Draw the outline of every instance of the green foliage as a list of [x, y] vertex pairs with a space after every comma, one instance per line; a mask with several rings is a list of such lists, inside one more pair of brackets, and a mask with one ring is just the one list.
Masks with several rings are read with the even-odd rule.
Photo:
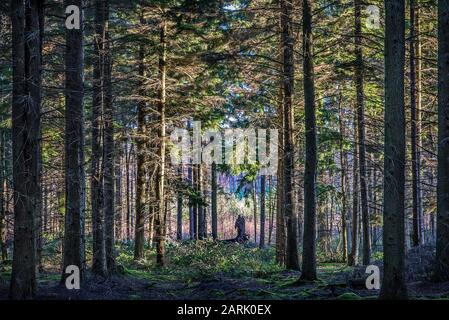
[[135, 276], [147, 279], [153, 278], [154, 272], [159, 276], [170, 278], [177, 278], [188, 283], [201, 280], [212, 279], [220, 274], [237, 277], [265, 277], [271, 274], [282, 271], [281, 267], [275, 263], [274, 256], [274, 248], [261, 249], [249, 247], [238, 244], [230, 244], [208, 240], [203, 241], [190, 241], [179, 244], [169, 244], [167, 248], [167, 266], [163, 269], [158, 269], [154, 262], [154, 257], [155, 253], [154, 249], [148, 250], [145, 258], [137, 262], [133, 260], [132, 251], [122, 249], [117, 259], [117, 263], [122, 266], [125, 273]]
[[279, 266], [274, 262], [272, 248], [267, 249], [249, 248], [239, 244], [226, 244], [207, 240], [198, 242], [190, 242], [175, 246], [170, 247], [167, 254], [172, 267], [181, 271], [187, 271], [186, 278], [195, 279], [201, 279], [213, 277], [217, 274], [222, 273], [234, 276], [258, 276], [262, 277], [268, 274], [281, 270]]

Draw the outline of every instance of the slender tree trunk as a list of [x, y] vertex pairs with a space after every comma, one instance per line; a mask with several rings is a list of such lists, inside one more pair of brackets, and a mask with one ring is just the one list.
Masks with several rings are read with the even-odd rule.
[[353, 129], [354, 144], [353, 167], [353, 176], [352, 183], [353, 181], [352, 202], [352, 217], [351, 240], [351, 251], [348, 258], [348, 266], [355, 266], [358, 262], [358, 224], [359, 194], [359, 186], [358, 153], [358, 149], [356, 141], [357, 131], [357, 112], [354, 112]]
[[370, 235], [368, 203], [367, 178], [366, 172], [365, 129], [365, 117], [364, 106], [365, 102], [364, 91], [364, 67], [362, 47], [362, 36], [361, 21], [362, 1], [360, 0], [355, 0], [355, 53], [356, 57], [355, 68], [355, 79], [357, 102], [358, 139], [359, 155], [360, 185], [360, 190], [362, 214], [362, 223], [363, 227], [362, 231], [363, 235], [363, 265], [369, 265], [370, 261]]
[[[202, 203], [198, 203], [197, 207], [198, 223], [198, 239], [202, 240], [205, 238], [206, 228], [205, 211], [204, 207]], [[197, 169], [197, 177], [198, 175], [197, 184], [197, 190], [202, 200], [204, 196], [203, 191], [203, 170], [201, 164], [198, 164]]]
[[145, 75], [145, 66], [144, 59], [145, 51], [144, 44], [140, 42], [139, 49], [139, 87], [140, 95], [138, 104], [137, 129], [138, 130], [136, 140], [137, 164], [136, 198], [136, 202], [135, 206], [136, 210], [135, 240], [134, 255], [134, 259], [137, 260], [144, 258], [145, 227], [145, 207], [146, 199], [145, 195], [146, 183], [146, 155], [145, 140], [147, 136], [147, 131], [146, 133], [147, 126], [145, 118], [146, 118], [146, 104], [144, 100], [145, 95], [145, 91], [144, 87], [145, 83], [144, 79]]
[[101, 168], [101, 156], [102, 152], [101, 139], [102, 108], [103, 98], [103, 68], [104, 64], [103, 60], [104, 42], [103, 34], [104, 34], [105, 13], [103, 0], [95, 0], [95, 32], [93, 49], [94, 53], [93, 76], [92, 119], [91, 147], [92, 151], [91, 160], [91, 199], [92, 221], [93, 250], [92, 257], [92, 273], [102, 276], [107, 274], [105, 245], [104, 224], [103, 195], [103, 185], [102, 187], [103, 174]]
[[123, 210], [122, 183], [122, 164], [123, 154], [122, 141], [120, 140], [116, 142], [119, 153], [116, 159], [115, 170], [115, 194], [116, 192], [115, 201], [116, 210], [115, 223], [115, 229], [116, 229], [115, 233], [118, 240], [123, 240], [122, 225]]
[[261, 205], [260, 212], [260, 235], [259, 248], [262, 248], [261, 249], [265, 247], [265, 227], [266, 213], [265, 215], [266, 209], [266, 176], [262, 174], [261, 179], [261, 197], [260, 195], [261, 200], [260, 205]]
[[384, 212], [383, 223], [384, 273], [380, 295], [381, 299], [403, 299], [407, 297], [407, 291], [404, 276], [405, 254], [404, 210], [405, 164], [405, 123], [404, 100], [404, 77], [405, 55], [405, 0], [386, 0], [385, 5], [385, 115], [384, 172]]
[[[7, 231], [5, 223], [6, 211], [6, 203], [7, 205], [5, 194], [6, 169], [6, 165], [5, 156], [6, 144], [5, 131], [4, 129], [0, 129], [0, 243], [1, 259], [4, 263], [7, 259], [6, 240], [6, 235]], [[0, 122], [3, 122], [3, 117], [4, 116], [0, 115]]]
[[[83, 198], [84, 190], [83, 179], [84, 161], [83, 156], [84, 114], [83, 99], [84, 95], [83, 80], [84, 76], [83, 33], [83, 28], [78, 29], [66, 30], [65, 78], [66, 76], [65, 91], [66, 107], [65, 114], [65, 192], [65, 210], [64, 257], [62, 275], [62, 283], [64, 283], [67, 275], [65, 272], [66, 267], [72, 265], [78, 266], [81, 272], [83, 268], [84, 249], [82, 240], [83, 238]], [[75, 5], [81, 7], [83, 1], [78, 1]]]
[[416, 89], [417, 91], [416, 70], [416, 47], [415, 49], [416, 39], [415, 23], [416, 15], [416, 8], [415, 0], [409, 0], [410, 4], [410, 95], [411, 129], [411, 148], [412, 174], [413, 212], [412, 246], [419, 246], [421, 242], [420, 229], [420, 213], [421, 201], [419, 183], [420, 162], [418, 148], [418, 136], [419, 132], [418, 127], [418, 116], [419, 110], [417, 110]]
[[[178, 241], [182, 241], [183, 237], [183, 216], [182, 218], [183, 210], [183, 199], [181, 190], [178, 190], [177, 195], [177, 239]], [[182, 184], [183, 180], [183, 169], [182, 165], [179, 165], [178, 172], [178, 177], [180, 185]]]
[[294, 206], [293, 178], [294, 174], [294, 139], [293, 132], [294, 128], [293, 109], [293, 104], [292, 104], [294, 88], [294, 46], [293, 25], [291, 15], [293, 8], [292, 2], [285, 0], [281, 0], [281, 7], [282, 46], [283, 50], [283, 79], [284, 83], [283, 87], [284, 91], [283, 98], [283, 111], [284, 123], [283, 134], [284, 138], [283, 189], [283, 202], [286, 227], [287, 232], [286, 255], [286, 269], [299, 270], [299, 263], [297, 243], [297, 217]]
[[257, 186], [256, 181], [258, 180], [254, 180], [253, 183], [253, 194], [252, 192], [253, 200], [253, 216], [254, 234], [254, 243], [257, 244], [257, 189], [256, 191]]
[[30, 299], [35, 296], [36, 286], [36, 235], [37, 219], [40, 215], [39, 209], [40, 183], [40, 147], [41, 77], [40, 33], [39, 16], [44, 1], [30, 0], [25, 6], [22, 0], [11, 0], [12, 44], [13, 70], [12, 115], [13, 169], [14, 201], [14, 246], [12, 272], [10, 287], [10, 298], [15, 299]]
[[127, 141], [125, 149], [126, 150], [125, 155], [125, 160], [126, 182], [126, 201], [127, 205], [126, 212], [126, 235], [128, 242], [131, 238], [131, 186], [130, 172], [131, 168], [130, 165], [131, 149], [132, 147], [130, 143], [130, 139], [127, 139]]
[[314, 280], [317, 278], [316, 269], [316, 205], [316, 188], [317, 156], [316, 127], [315, 102], [314, 73], [313, 54], [312, 19], [312, 12], [309, 0], [303, 0], [303, 53], [304, 59], [303, 63], [304, 81], [305, 115], [306, 145], [306, 158], [304, 178], [304, 229], [303, 252], [302, 270], [301, 279], [306, 280]]
[[215, 241], [218, 238], [217, 213], [217, 167], [215, 162], [212, 163], [211, 174], [211, 214], [212, 236]]
[[[284, 156], [283, 138], [283, 134], [278, 135], [278, 164], [276, 202], [276, 261], [281, 265], [285, 265], [285, 250], [286, 242], [285, 221], [283, 201], [283, 160]], [[279, 91], [279, 99], [278, 114], [279, 126], [282, 133], [284, 129], [283, 104], [283, 83], [281, 83]]]
[[416, 151], [417, 165], [418, 168], [417, 173], [418, 201], [418, 221], [421, 243], [425, 242], [424, 241], [424, 230], [422, 198], [421, 181], [421, 170], [422, 166], [421, 155], [421, 149], [422, 141], [421, 137], [422, 101], [422, 48], [420, 30], [421, 30], [420, 21], [420, 15], [421, 10], [419, 4], [419, 0], [415, 0], [417, 4], [416, 13], [416, 31], [415, 44], [416, 52], [415, 56], [416, 64], [416, 84], [417, 88], [416, 93], [416, 101], [417, 105], [416, 116], [416, 143], [417, 147]]
[[157, 258], [157, 264], [161, 267], [165, 265], [165, 201], [164, 193], [165, 181], [165, 128], [166, 88], [166, 65], [167, 45], [166, 41], [167, 27], [166, 22], [162, 20], [160, 31], [159, 69], [159, 104], [158, 102], [159, 124], [160, 128], [158, 133], [159, 141], [159, 160], [158, 169], [156, 177], [156, 195], [157, 209], [155, 217], [155, 234]]
[[268, 237], [268, 245], [271, 245], [274, 222], [274, 203], [276, 203], [277, 193], [273, 193], [273, 183], [272, 176], [269, 176], [269, 218]]
[[438, 121], [439, 125], [438, 162], [438, 178], [437, 201], [437, 222], [436, 261], [435, 276], [438, 281], [449, 281], [449, 5], [448, 1], [438, 0], [438, 38], [439, 42], [438, 57]]
[[348, 161], [347, 160], [347, 154], [344, 149], [345, 129], [345, 125], [343, 119], [344, 114], [343, 109], [341, 105], [341, 95], [340, 93], [339, 104], [339, 117], [340, 139], [340, 145], [339, 143], [340, 151], [341, 180], [342, 207], [341, 208], [342, 247], [342, 252], [343, 262], [348, 262], [348, 251], [347, 230], [346, 221], [348, 204], [347, 203], [347, 176], [346, 171]]
[[[6, 158], [7, 156], [6, 151], [7, 147], [6, 140], [6, 136], [7, 128], [0, 128], [0, 243], [1, 261], [5, 263], [8, 258], [6, 242], [7, 229], [6, 222], [7, 200], [7, 196], [6, 192], [7, 188], [6, 182], [7, 180], [7, 163]], [[3, 101], [3, 84], [4, 83], [0, 82], [0, 108]], [[1, 37], [0, 40], [0, 50], [5, 50], [6, 46]], [[3, 24], [0, 23], [0, 35], [4, 36], [3, 35]], [[4, 114], [0, 114], [0, 123], [3, 123], [4, 119]], [[6, 15], [1, 14], [0, 17], [7, 19]]]
[[115, 272], [115, 245], [114, 222], [115, 214], [114, 201], [114, 182], [115, 178], [114, 161], [114, 110], [112, 98], [112, 61], [110, 45], [111, 41], [109, 33], [109, 0], [104, 0], [104, 10], [105, 24], [104, 35], [105, 39], [104, 46], [104, 84], [103, 88], [104, 108], [104, 138], [103, 142], [104, 146], [103, 152], [104, 152], [103, 160], [104, 174], [103, 178], [104, 198], [105, 238], [105, 246], [107, 270], [109, 274]]
[[[189, 195], [188, 203], [189, 209], [189, 235], [191, 240], [195, 239], [195, 215], [194, 213], [195, 207], [192, 195]], [[194, 177], [194, 171], [193, 166], [191, 163], [188, 167], [188, 183], [191, 189], [193, 189]]]
[[[39, 272], [43, 271], [42, 260], [43, 242], [42, 219], [42, 212], [43, 214], [42, 205], [42, 180], [43, 182], [42, 165], [43, 160], [42, 157], [42, 152], [39, 152], [39, 164], [38, 162], [39, 170], [39, 186], [38, 190], [39, 194], [38, 196], [39, 200], [38, 203], [39, 207], [37, 209], [39, 213], [37, 217], [37, 246], [36, 267], [36, 271]], [[39, 52], [41, 63], [43, 65], [42, 59], [42, 55], [44, 35], [45, 9], [45, 1], [42, 0], [40, 5], [38, 7], [39, 39]], [[39, 139], [39, 150], [43, 149], [42, 148], [42, 139]], [[39, 136], [41, 137], [43, 133], [39, 132]], [[39, 105], [41, 102], [39, 100]]]

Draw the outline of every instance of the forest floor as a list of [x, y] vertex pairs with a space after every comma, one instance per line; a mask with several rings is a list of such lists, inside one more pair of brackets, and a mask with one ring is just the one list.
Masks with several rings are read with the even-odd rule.
[[[362, 285], [354, 285], [351, 279], [355, 270], [340, 263], [320, 263], [318, 267], [318, 280], [310, 283], [297, 284], [300, 272], [285, 271], [274, 262], [274, 248], [261, 249], [240, 245], [216, 243], [208, 241], [196, 243], [189, 242], [179, 245], [173, 244], [168, 246], [167, 255], [167, 267], [161, 269], [154, 266], [154, 252], [148, 249], [146, 258], [136, 263], [132, 260], [132, 244], [121, 246], [119, 250], [117, 274], [107, 279], [94, 277], [88, 272], [80, 290], [68, 290], [64, 287], [59, 286], [60, 274], [55, 265], [56, 259], [51, 259], [52, 255], [47, 255], [45, 270], [38, 276], [38, 292], [37, 299], [48, 300], [86, 299], [93, 300], [99, 299], [144, 300], [150, 299], [165, 300], [208, 300], [215, 299], [238, 300], [291, 299], [295, 300], [376, 299], [379, 292], [375, 290], [365, 290]], [[436, 284], [424, 281], [416, 281], [408, 284], [410, 299], [449, 299], [449, 283]], [[7, 299], [9, 281], [11, 270], [10, 265], [0, 265], [0, 299]], [[53, 248], [46, 253], [55, 253]]]

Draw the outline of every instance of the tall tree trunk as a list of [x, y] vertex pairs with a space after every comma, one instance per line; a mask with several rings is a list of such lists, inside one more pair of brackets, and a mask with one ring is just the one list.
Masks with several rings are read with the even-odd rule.
[[419, 4], [419, 0], [415, 0], [417, 1], [416, 16], [415, 46], [416, 50], [415, 58], [416, 62], [416, 84], [417, 88], [416, 93], [416, 101], [417, 105], [416, 116], [416, 143], [417, 147], [416, 152], [417, 165], [418, 169], [417, 168], [418, 210], [418, 221], [420, 237], [423, 244], [424, 240], [424, 222], [422, 200], [421, 179], [421, 170], [422, 166], [421, 155], [421, 147], [422, 143], [421, 134], [422, 104], [422, 51], [421, 34], [420, 36], [421, 29], [420, 22], [421, 10]]
[[364, 106], [365, 102], [364, 91], [364, 67], [362, 47], [362, 35], [361, 20], [362, 0], [355, 0], [355, 53], [356, 57], [355, 66], [355, 80], [357, 104], [358, 137], [359, 157], [360, 183], [360, 194], [361, 198], [363, 246], [363, 264], [367, 266], [370, 262], [370, 235], [368, 203], [367, 178], [366, 170], [365, 125], [365, 117]]
[[269, 176], [269, 183], [268, 181], [269, 187], [269, 211], [268, 213], [269, 217], [268, 236], [268, 245], [271, 245], [272, 239], [272, 235], [274, 223], [274, 212], [273, 207], [274, 209], [274, 204], [276, 201], [276, 194], [273, 194], [273, 185], [272, 176]]
[[417, 88], [416, 73], [416, 39], [415, 22], [416, 18], [415, 7], [416, 7], [415, 0], [410, 0], [410, 101], [411, 123], [411, 148], [412, 174], [413, 212], [412, 246], [419, 246], [422, 240], [420, 234], [420, 213], [421, 201], [419, 183], [420, 179], [419, 174], [420, 170], [420, 166], [418, 138], [419, 133], [418, 124], [419, 119], [417, 107], [417, 96], [416, 92]]
[[358, 262], [358, 224], [359, 194], [359, 186], [358, 153], [358, 149], [356, 141], [357, 131], [357, 112], [354, 112], [353, 129], [354, 144], [353, 153], [354, 151], [353, 160], [353, 176], [352, 183], [353, 181], [352, 202], [352, 217], [351, 240], [351, 251], [348, 258], [348, 266], [355, 266]]
[[127, 205], [126, 212], [126, 237], [128, 241], [131, 239], [131, 209], [132, 211], [131, 204], [131, 185], [130, 172], [131, 168], [130, 164], [131, 150], [132, 146], [130, 142], [130, 141], [129, 137], [126, 142], [125, 151], [125, 156], [126, 188], [126, 201]]
[[92, 221], [93, 250], [92, 257], [92, 273], [103, 276], [107, 274], [104, 229], [103, 190], [102, 182], [103, 176], [101, 165], [101, 157], [102, 153], [101, 138], [102, 109], [103, 97], [103, 72], [104, 60], [103, 56], [105, 39], [103, 37], [104, 33], [105, 15], [103, 0], [95, 0], [95, 30], [93, 52], [94, 50], [93, 79], [93, 86], [92, 109], [91, 119], [92, 123], [91, 144], [92, 153], [91, 158], [91, 199]]
[[115, 229], [116, 239], [123, 240], [122, 227], [123, 229], [122, 222], [123, 213], [122, 180], [122, 164], [123, 154], [122, 141], [121, 139], [118, 141], [116, 141], [117, 148], [119, 153], [116, 158], [115, 171], [115, 195], [116, 193], [115, 200], [116, 211], [115, 222]]
[[104, 114], [104, 151], [103, 161], [104, 173], [103, 177], [104, 199], [105, 237], [105, 245], [107, 272], [110, 274], [115, 271], [115, 246], [114, 223], [115, 214], [114, 201], [114, 182], [115, 178], [114, 161], [114, 110], [112, 98], [112, 61], [110, 45], [111, 41], [109, 33], [109, 0], [104, 0], [104, 6], [105, 28], [104, 33], [105, 37], [104, 48], [104, 78], [103, 82]]
[[[205, 210], [201, 200], [201, 203], [198, 203], [198, 207], [197, 211], [198, 217], [198, 238], [201, 240], [205, 238], [206, 236], [206, 223]], [[204, 196], [203, 191], [203, 170], [201, 164], [199, 164], [198, 167], [197, 172], [198, 176], [197, 183], [197, 189], [202, 201]]]
[[281, 0], [281, 16], [283, 59], [283, 79], [284, 83], [283, 88], [283, 111], [284, 123], [283, 134], [284, 138], [283, 189], [283, 202], [286, 228], [287, 232], [286, 255], [286, 269], [299, 270], [299, 264], [297, 242], [297, 217], [294, 206], [293, 178], [294, 174], [294, 139], [293, 132], [294, 128], [293, 109], [293, 104], [292, 104], [294, 88], [294, 46], [293, 25], [291, 17], [293, 9], [292, 2], [285, 0]]
[[[182, 241], [183, 237], [183, 201], [182, 190], [178, 190], [177, 193], [177, 239], [178, 241]], [[178, 179], [181, 189], [181, 187], [183, 180], [183, 166], [179, 164], [178, 171]]]
[[404, 100], [404, 77], [405, 55], [405, 0], [391, 0], [385, 2], [385, 132], [384, 155], [384, 205], [383, 222], [384, 273], [380, 295], [381, 299], [403, 299], [407, 297], [404, 275], [405, 255], [404, 209], [405, 165], [405, 123]]
[[338, 103], [339, 107], [339, 118], [340, 140], [340, 145], [339, 143], [340, 151], [341, 180], [341, 190], [342, 198], [341, 217], [342, 239], [342, 252], [343, 262], [348, 261], [348, 252], [347, 229], [346, 220], [348, 207], [347, 202], [347, 164], [348, 162], [347, 157], [347, 153], [344, 149], [345, 129], [345, 125], [343, 120], [344, 112], [341, 103], [341, 92]]
[[[7, 260], [6, 239], [6, 235], [7, 231], [5, 223], [6, 211], [6, 205], [7, 203], [5, 195], [6, 170], [6, 143], [5, 130], [0, 128], [0, 241], [1, 261], [4, 262]], [[0, 118], [0, 122], [4, 121], [3, 120], [3, 116], [1, 114]]]
[[134, 255], [134, 259], [137, 260], [144, 258], [145, 227], [145, 207], [146, 199], [145, 195], [146, 183], [146, 147], [145, 140], [147, 136], [146, 111], [146, 104], [144, 100], [145, 92], [144, 86], [145, 68], [144, 59], [145, 51], [144, 44], [140, 42], [139, 47], [139, 93], [140, 95], [138, 105], [137, 128], [136, 146], [137, 160], [137, 170], [136, 193], [136, 202], [135, 206], [136, 210], [135, 240]]
[[[39, 186], [38, 190], [39, 194], [38, 196], [39, 200], [38, 203], [39, 207], [37, 209], [39, 213], [37, 217], [37, 240], [36, 247], [37, 245], [36, 268], [37, 273], [43, 271], [42, 259], [43, 243], [42, 216], [43, 212], [42, 207], [42, 186], [43, 180], [42, 163], [43, 161], [42, 156], [42, 152], [39, 152], [39, 178]], [[39, 52], [41, 64], [43, 64], [42, 60], [42, 56], [44, 35], [45, 11], [45, 1], [41, 0], [42, 4], [38, 6], [39, 40]], [[43, 149], [42, 148], [42, 139], [39, 139], [39, 150]], [[84, 209], [83, 205], [81, 209], [84, 214]], [[39, 136], [43, 136], [41, 132], [39, 132]], [[83, 138], [81, 142], [84, 142]], [[39, 100], [39, 104], [41, 103]], [[81, 189], [84, 190], [84, 188]]]
[[442, 281], [449, 281], [449, 179], [449, 2], [442, 0], [438, 0], [438, 38], [439, 42], [438, 57], [438, 125], [439, 130], [438, 155], [438, 178], [437, 201], [437, 229], [436, 252], [436, 262], [435, 275], [437, 280]]
[[212, 236], [215, 241], [218, 238], [217, 213], [217, 166], [215, 162], [212, 163], [211, 172], [211, 214]]
[[[286, 245], [285, 220], [283, 202], [283, 157], [284, 153], [283, 140], [283, 134], [278, 135], [278, 168], [277, 179], [276, 202], [276, 262], [281, 265], [285, 265], [285, 247]], [[283, 82], [281, 82], [279, 90], [278, 112], [278, 116], [279, 126], [282, 133], [284, 126], [283, 107]]]
[[[83, 196], [84, 192], [83, 178], [84, 162], [83, 153], [84, 119], [84, 111], [83, 100], [84, 94], [83, 81], [84, 77], [83, 32], [83, 28], [77, 29], [66, 30], [65, 76], [66, 77], [65, 88], [65, 100], [66, 98], [65, 114], [65, 198], [64, 257], [62, 275], [63, 284], [67, 275], [65, 272], [66, 267], [70, 265], [78, 266], [82, 276], [84, 252], [83, 235], [83, 216], [84, 200]], [[81, 0], [74, 4], [81, 8], [82, 2]]]
[[11, 0], [12, 44], [13, 70], [12, 120], [14, 207], [14, 246], [12, 272], [10, 287], [10, 298], [15, 299], [29, 299], [34, 297], [36, 289], [36, 235], [37, 219], [40, 215], [39, 209], [40, 193], [39, 187], [40, 167], [40, 147], [41, 77], [40, 33], [39, 16], [44, 1], [34, 0], [29, 0], [25, 6], [22, 0]]
[[[195, 214], [194, 212], [195, 208], [194, 201], [192, 195], [189, 195], [188, 203], [189, 209], [189, 235], [191, 240], [195, 239]], [[190, 188], [193, 189], [194, 181], [194, 166], [191, 164], [189, 164], [188, 169], [188, 183]]]
[[257, 244], [257, 189], [256, 178], [253, 182], [253, 194], [252, 192], [253, 200], [253, 213], [254, 237], [254, 243]]
[[303, 60], [305, 111], [306, 149], [306, 158], [304, 178], [304, 231], [303, 250], [302, 273], [301, 278], [304, 280], [315, 280], [317, 276], [316, 273], [316, 257], [315, 253], [316, 249], [316, 188], [317, 156], [316, 127], [315, 102], [314, 73], [313, 54], [312, 19], [312, 14], [309, 0], [303, 0]]
[[[64, 257], [62, 275], [62, 283], [65, 282], [66, 275], [65, 270], [67, 266], [74, 265], [79, 267], [81, 278], [83, 269], [84, 259], [83, 228], [84, 214], [83, 194], [84, 194], [83, 176], [84, 164], [83, 150], [84, 120], [84, 107], [83, 103], [84, 93], [83, 81], [84, 75], [83, 32], [83, 28], [78, 29], [66, 30], [65, 76], [66, 77], [65, 90], [65, 97], [66, 101], [65, 112], [65, 210], [64, 243]], [[81, 0], [74, 4], [81, 8]]]
[[166, 21], [161, 21], [160, 34], [159, 65], [159, 104], [158, 102], [159, 124], [160, 128], [158, 133], [159, 143], [159, 161], [156, 178], [156, 195], [157, 209], [155, 219], [155, 234], [157, 258], [157, 265], [161, 267], [165, 265], [165, 200], [164, 192], [165, 182], [165, 133], [166, 127], [165, 119], [166, 97], [166, 67], [167, 45], [166, 39], [167, 29]]
[[260, 235], [259, 248], [262, 248], [261, 249], [265, 247], [265, 226], [266, 214], [265, 216], [266, 208], [266, 176], [262, 174], [261, 179], [261, 193], [260, 200], [261, 198], [260, 205]]

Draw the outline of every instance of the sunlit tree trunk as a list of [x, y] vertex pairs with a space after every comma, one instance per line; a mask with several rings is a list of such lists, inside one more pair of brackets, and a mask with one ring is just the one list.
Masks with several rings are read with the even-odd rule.
[[363, 264], [367, 266], [370, 262], [370, 254], [371, 250], [370, 245], [370, 235], [368, 201], [368, 199], [366, 165], [365, 128], [365, 117], [364, 72], [364, 65], [362, 47], [362, 33], [361, 22], [362, 0], [355, 0], [355, 53], [356, 57], [355, 68], [355, 81], [356, 91], [357, 109], [359, 160], [360, 182], [360, 191], [362, 215], [363, 252]]
[[410, 102], [411, 124], [411, 140], [412, 182], [413, 204], [412, 210], [413, 214], [412, 245], [417, 246], [421, 244], [420, 218], [421, 202], [420, 179], [420, 154], [418, 150], [419, 146], [418, 143], [420, 131], [419, 128], [419, 111], [417, 108], [417, 81], [416, 76], [417, 72], [416, 65], [416, 31], [415, 27], [416, 23], [416, 7], [415, 0], [409, 0], [410, 4], [410, 66]]
[[164, 193], [165, 183], [165, 135], [166, 125], [165, 121], [166, 95], [166, 65], [167, 45], [166, 41], [167, 27], [166, 22], [162, 21], [160, 29], [159, 67], [159, 100], [158, 104], [159, 122], [158, 139], [159, 137], [159, 151], [158, 149], [159, 163], [157, 166], [156, 183], [156, 197], [157, 209], [155, 213], [155, 234], [157, 258], [157, 266], [165, 266], [165, 225], [166, 221], [165, 212], [165, 197]]
[[339, 107], [339, 118], [340, 140], [340, 145], [339, 143], [340, 151], [341, 181], [341, 193], [342, 197], [341, 218], [342, 249], [342, 253], [343, 261], [346, 262], [348, 257], [347, 227], [346, 222], [348, 205], [347, 204], [347, 164], [348, 162], [347, 157], [347, 153], [344, 149], [345, 127], [344, 118], [344, 113], [343, 109], [341, 105], [341, 96], [340, 94]]

